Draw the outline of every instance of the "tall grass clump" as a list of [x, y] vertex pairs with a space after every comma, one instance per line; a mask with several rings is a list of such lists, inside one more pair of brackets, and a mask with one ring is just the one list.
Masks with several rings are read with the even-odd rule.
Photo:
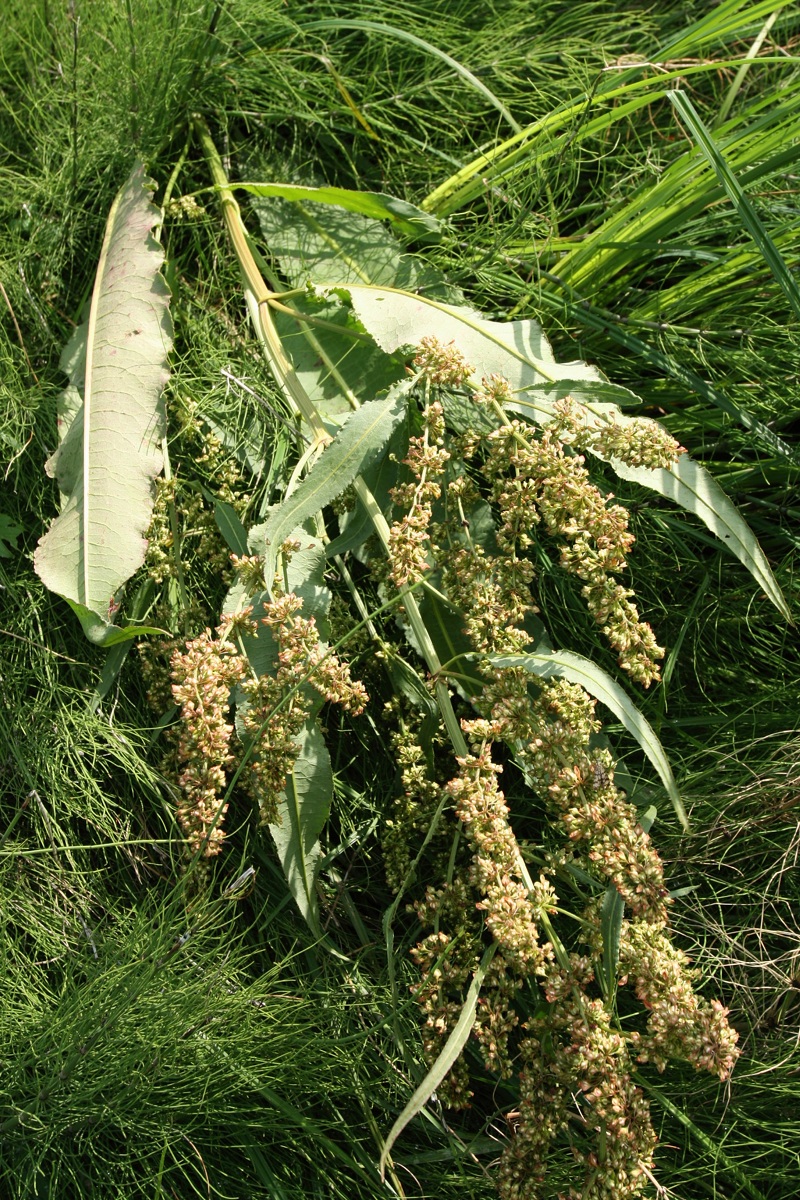
[[506, 1199], [793, 1196], [797, 962], [794, 497], [798, 459], [790, 386], [797, 371], [792, 178], [798, 138], [797, 17], [791, 4], [736, 0], [618, 13], [602, 3], [308, 4], [75, 2], [11, 5], [0, 38], [0, 200], [2, 721], [0, 893], [4, 918], [0, 1175], [9, 1197], [500, 1196]]

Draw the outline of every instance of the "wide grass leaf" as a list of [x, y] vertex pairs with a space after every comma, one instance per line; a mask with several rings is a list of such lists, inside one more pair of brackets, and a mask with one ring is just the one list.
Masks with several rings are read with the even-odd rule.
[[115, 199], [108, 218], [87, 321], [79, 327], [64, 352], [62, 364], [71, 377], [60, 411], [61, 443], [46, 465], [47, 472], [57, 479], [63, 507], [37, 548], [34, 565], [46, 586], [70, 602], [90, 640], [108, 645], [122, 634], [112, 626], [115, 594], [144, 562], [147, 545], [145, 537], [154, 502], [153, 481], [163, 467], [160, 445], [165, 426], [161, 395], [167, 377], [166, 360], [171, 345], [168, 290], [158, 271], [165, 255], [150, 232], [159, 219], [142, 166], [138, 164]]
[[489, 655], [489, 661], [496, 667], [519, 667], [541, 678], [561, 677], [579, 685], [613, 712], [638, 743], [658, 773], [682, 826], [688, 830], [688, 820], [666, 753], [648, 721], [626, 693], [608, 673], [585, 657], [568, 651], [531, 651], [522, 654], [510, 655]]
[[688, 97], [679, 89], [666, 94], [689, 129], [736, 209], [744, 226], [762, 254], [778, 284], [784, 292], [796, 316], [800, 316], [800, 289], [776, 245], [719, 149], [714, 139], [704, 125]]

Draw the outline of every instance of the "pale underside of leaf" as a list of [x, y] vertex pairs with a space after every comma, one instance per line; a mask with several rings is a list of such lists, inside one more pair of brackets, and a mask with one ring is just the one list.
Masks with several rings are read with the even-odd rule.
[[166, 361], [171, 344], [167, 288], [159, 273], [164, 253], [150, 233], [160, 214], [151, 203], [142, 165], [136, 167], [116, 199], [109, 216], [88, 318], [68, 344], [63, 360], [71, 379], [59, 411], [61, 443], [47, 465], [66, 502], [36, 551], [35, 566], [45, 585], [69, 601], [80, 614], [87, 633], [94, 640], [104, 640], [110, 632], [109, 606], [117, 591], [143, 563], [154, 497], [153, 480], [162, 468], [161, 442], [164, 424], [161, 394], [167, 378]]
[[[351, 283], [343, 286], [360, 321], [382, 349], [389, 353], [418, 345], [423, 337], [433, 337], [446, 346], [453, 342], [472, 367], [476, 384], [496, 373], [507, 379], [515, 393], [532, 386], [543, 387], [543, 399], [548, 399], [547, 384], [556, 384], [561, 380], [602, 381], [602, 376], [596, 369], [582, 362], [556, 363], [551, 348], [538, 323], [531, 320], [508, 322], [491, 321], [467, 306], [447, 304], [441, 301], [396, 289]], [[562, 394], [562, 389], [554, 389], [554, 399]]]

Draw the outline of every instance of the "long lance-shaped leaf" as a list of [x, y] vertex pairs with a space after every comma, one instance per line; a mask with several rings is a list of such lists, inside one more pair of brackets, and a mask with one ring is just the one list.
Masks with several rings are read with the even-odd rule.
[[786, 601], [755, 535], [712, 476], [698, 463], [687, 455], [681, 455], [676, 463], [669, 470], [632, 467], [616, 459], [609, 460], [617, 475], [655, 491], [697, 516], [722, 543], [750, 572], [770, 600], [791, 625], [794, 621]]
[[286, 780], [285, 789], [279, 804], [280, 822], [269, 826], [290, 891], [304, 918], [315, 933], [321, 933], [315, 885], [321, 854], [319, 836], [328, 818], [333, 792], [333, 779], [329, 755], [316, 718], [309, 718], [299, 736], [299, 752], [293, 768]]
[[380, 1169], [383, 1174], [392, 1146], [408, 1123], [424, 1108], [433, 1093], [440, 1085], [460, 1055], [469, 1038], [474, 1022], [478, 999], [483, 981], [497, 948], [497, 942], [487, 948], [475, 973], [458, 1020], [437, 1059], [393, 1125], [385, 1141], [380, 1161]]
[[62, 442], [45, 467], [58, 480], [63, 509], [39, 544], [33, 564], [46, 586], [70, 602], [91, 641], [110, 645], [126, 633], [112, 626], [115, 594], [144, 561], [147, 544], [144, 535], [150, 521], [154, 498], [153, 480], [162, 468], [161, 442], [164, 423], [161, 395], [167, 377], [166, 360], [171, 344], [167, 286], [159, 274], [164, 252], [150, 233], [160, 214], [150, 200], [149, 183], [140, 164], [116, 197], [108, 219], [88, 317], [67, 346], [61, 362], [71, 377], [60, 411]]
[[358, 191], [332, 186], [314, 187], [268, 182], [241, 182], [230, 185], [233, 190], [242, 190], [261, 197], [278, 197], [291, 201], [307, 201], [318, 202], [343, 208], [370, 218], [389, 220], [398, 231], [412, 238], [439, 238], [441, 234], [441, 223], [436, 218], [407, 202], [388, 194]]
[[585, 657], [568, 651], [532, 651], [515, 655], [491, 655], [487, 657], [495, 667], [520, 667], [534, 675], [544, 678], [558, 676], [580, 685], [591, 695], [609, 708], [636, 740], [658, 773], [684, 830], [689, 828], [689, 822], [666, 754], [658, 738], [647, 720], [630, 698], [609, 674]]
[[[755, 535], [725, 493], [703, 466], [684, 453], [669, 469], [633, 467], [616, 458], [607, 458], [594, 449], [592, 454], [608, 463], [619, 477], [644, 487], [670, 500], [699, 519], [748, 570], [778, 610], [790, 624], [794, 622], [786, 601]], [[602, 385], [576, 385], [568, 390], [571, 397], [585, 406], [585, 425], [600, 428], [610, 421], [618, 425], [630, 424], [632, 419], [602, 399], [595, 401], [594, 395], [603, 396]], [[536, 398], [536, 389], [529, 389], [526, 397], [513, 399], [505, 407], [537, 423], [541, 423], [547, 402]]]
[[384, 399], [367, 402], [351, 415], [335, 439], [328, 445], [310, 471], [288, 500], [271, 515], [263, 527], [266, 542], [265, 561], [265, 577], [269, 586], [273, 577], [280, 547], [291, 531], [329, 504], [365, 470], [372, 464], [386, 445], [405, 410], [404, 397], [413, 385], [411, 379], [398, 383]]

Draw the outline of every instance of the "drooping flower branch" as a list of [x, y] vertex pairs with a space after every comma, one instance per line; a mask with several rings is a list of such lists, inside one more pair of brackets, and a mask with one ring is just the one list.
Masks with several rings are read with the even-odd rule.
[[[417, 579], [432, 565], [440, 573], [436, 584], [459, 610], [484, 682], [471, 698], [478, 716], [460, 721], [470, 753], [458, 756], [451, 779], [442, 789], [466, 838], [454, 843], [444, 882], [430, 885], [414, 909], [428, 932], [412, 953], [422, 976], [412, 989], [425, 1017], [425, 1051], [432, 1060], [458, 1018], [461, 999], [489, 934], [499, 946], [481, 996], [473, 1032], [487, 1068], [505, 1077], [519, 1060], [520, 1101], [513, 1135], [501, 1159], [500, 1190], [503, 1200], [541, 1200], [555, 1141], [567, 1125], [578, 1128], [571, 1150], [583, 1166], [583, 1181], [568, 1192], [577, 1200], [630, 1200], [639, 1195], [651, 1171], [656, 1141], [646, 1099], [632, 1079], [633, 1059], [653, 1062], [660, 1069], [676, 1057], [727, 1078], [736, 1061], [736, 1037], [722, 1005], [698, 997], [686, 958], [670, 941], [663, 865], [634, 808], [615, 784], [612, 757], [596, 745], [595, 701], [579, 686], [559, 679], [536, 681], [519, 666], [495, 667], [491, 655], [522, 653], [530, 639], [522, 624], [535, 608], [530, 550], [540, 532], [563, 539], [561, 566], [584, 581], [583, 596], [629, 675], [646, 686], [657, 679], [661, 650], [625, 588], [616, 581], [633, 544], [626, 510], [592, 484], [580, 450], [590, 450], [634, 464], [668, 469], [682, 449], [650, 421], [599, 425], [570, 400], [558, 402], [554, 422], [538, 434], [503, 413], [511, 391], [503, 379], [486, 380], [476, 399], [496, 414], [499, 425], [486, 435], [469, 432], [447, 444], [430, 394], [435, 387], [465, 388], [473, 372], [455, 350], [426, 339], [414, 367], [426, 374], [424, 423], [435, 431], [437, 484], [428, 491], [423, 456], [431, 445], [418, 438], [407, 459], [417, 482], [394, 492], [394, 501], [418, 522], [395, 521], [396, 530], [416, 529]], [[539, 880], [531, 879], [498, 781], [506, 748], [510, 748], [529, 788], [564, 839], [562, 850], [545, 854]], [[645, 1032], [625, 1032], [618, 1024], [605, 966], [602, 989], [596, 980], [605, 947], [598, 897], [614, 889], [625, 904], [615, 988], [629, 984], [647, 1014]], [[404, 834], [443, 792], [424, 770], [421, 750], [409, 742], [403, 769], [404, 799], [391, 833], [395, 858]], [[588, 956], [567, 951], [555, 931], [551, 919], [560, 907], [557, 878], [589, 880], [589, 894], [575, 917]], [[493, 542], [477, 543], [470, 531], [469, 512], [487, 499], [496, 517]], [[462, 1056], [439, 1094], [458, 1106], [469, 1102], [469, 1070]], [[515, 1005], [523, 989], [541, 986], [544, 1002], [522, 1026]], [[420, 508], [440, 496], [446, 514], [436, 522]], [[466, 470], [440, 452], [445, 446], [470, 464]]]

